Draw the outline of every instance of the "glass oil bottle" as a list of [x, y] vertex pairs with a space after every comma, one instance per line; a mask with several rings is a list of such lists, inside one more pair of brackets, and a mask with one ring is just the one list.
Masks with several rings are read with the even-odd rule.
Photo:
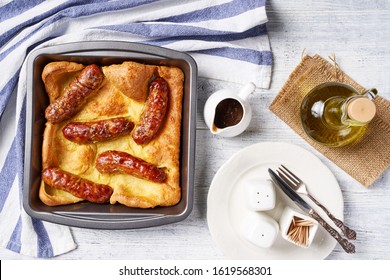
[[361, 139], [365, 133], [369, 123], [374, 117], [376, 112], [376, 108], [372, 99], [376, 96], [377, 92], [375, 89], [370, 90], [363, 94], [358, 93], [355, 89], [342, 83], [331, 82], [319, 85], [306, 95], [301, 105], [301, 120], [303, 128], [306, 134], [315, 141], [324, 145], [334, 147], [341, 147], [356, 142]]

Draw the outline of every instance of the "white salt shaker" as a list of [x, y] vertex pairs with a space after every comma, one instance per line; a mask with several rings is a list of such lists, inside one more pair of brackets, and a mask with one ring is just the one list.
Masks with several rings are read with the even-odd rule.
[[264, 248], [270, 248], [274, 243], [278, 235], [279, 229], [279, 225], [275, 220], [263, 213], [255, 212], [249, 212], [245, 218], [241, 229], [243, 237], [250, 242], [257, 246]]
[[252, 178], [244, 182], [245, 199], [248, 207], [254, 211], [265, 211], [273, 209], [275, 207], [276, 197], [275, 189], [273, 184], [271, 180], [262, 179], [258, 179]]

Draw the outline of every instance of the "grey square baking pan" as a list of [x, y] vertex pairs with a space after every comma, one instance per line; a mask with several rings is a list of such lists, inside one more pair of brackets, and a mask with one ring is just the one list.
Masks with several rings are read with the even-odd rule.
[[[27, 100], [25, 146], [24, 188], [23, 192], [24, 200], [24, 208], [30, 216], [46, 221], [61, 224], [78, 227], [101, 229], [130, 229], [157, 226], [182, 221], [189, 215], [193, 208], [194, 187], [196, 114], [197, 66], [192, 57], [185, 53], [159, 47], [141, 44], [118, 41], [94, 41], [70, 43], [41, 48], [34, 51], [29, 55], [27, 62]], [[99, 205], [87, 202], [82, 202], [77, 204], [49, 207], [42, 203], [38, 195], [41, 178], [42, 160], [42, 145], [45, 122], [44, 111], [49, 102], [41, 77], [42, 70], [46, 64], [55, 61], [68, 61], [86, 64], [94, 63], [102, 66], [112, 64], [118, 64], [124, 61], [133, 61], [146, 64], [173, 66], [179, 67], [185, 74], [181, 134], [181, 147], [180, 158], [182, 199], [177, 205], [169, 207], [158, 207], [151, 209], [143, 209], [131, 208], [118, 204]]]

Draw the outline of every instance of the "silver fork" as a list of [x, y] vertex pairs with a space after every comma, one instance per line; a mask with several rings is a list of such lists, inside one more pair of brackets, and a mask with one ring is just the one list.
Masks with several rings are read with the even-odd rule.
[[344, 234], [348, 239], [355, 240], [356, 238], [356, 232], [345, 226], [343, 222], [335, 217], [320, 203], [308, 192], [306, 184], [298, 177], [289, 170], [285, 166], [281, 165], [281, 167], [277, 169], [279, 175], [289, 186], [291, 188], [298, 193], [305, 194], [327, 214], [330, 219], [334, 222], [336, 226], [340, 228]]

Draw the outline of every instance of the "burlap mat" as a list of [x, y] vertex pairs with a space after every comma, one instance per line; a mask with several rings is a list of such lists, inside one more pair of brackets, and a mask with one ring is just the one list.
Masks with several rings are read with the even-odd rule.
[[313, 57], [306, 55], [290, 76], [287, 81], [270, 106], [270, 110], [288, 125], [311, 145], [358, 181], [365, 186], [371, 185], [390, 165], [390, 101], [378, 96], [374, 100], [377, 107], [377, 115], [370, 124], [366, 134], [362, 140], [357, 143], [344, 147], [327, 147], [319, 144], [310, 139], [304, 132], [301, 126], [300, 115], [300, 105], [305, 95], [313, 88], [317, 85], [324, 82], [335, 81], [343, 82], [352, 86], [359, 91], [363, 92], [366, 90], [354, 81], [336, 66], [328, 62], [321, 57], [317, 55]]

